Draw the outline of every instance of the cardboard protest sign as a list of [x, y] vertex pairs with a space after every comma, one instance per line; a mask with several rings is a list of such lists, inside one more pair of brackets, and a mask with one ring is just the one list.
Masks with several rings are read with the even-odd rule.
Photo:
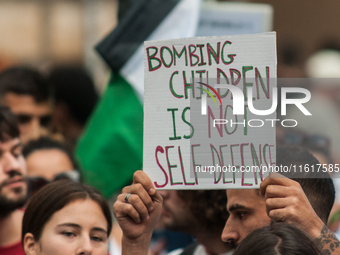
[[163, 189], [218, 189], [241, 188], [256, 188], [275, 164], [275, 133], [277, 97], [275, 80], [276, 76], [276, 33], [263, 33], [265, 34], [192, 38], [145, 42], [144, 144], [143, 169], [152, 180], [156, 188]]

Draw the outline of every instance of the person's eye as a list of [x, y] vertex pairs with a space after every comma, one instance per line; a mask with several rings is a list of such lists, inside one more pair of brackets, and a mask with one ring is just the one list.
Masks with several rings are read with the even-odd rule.
[[18, 158], [22, 156], [23, 155], [21, 150], [16, 150], [18, 151], [13, 151], [12, 154], [15, 158]]
[[17, 116], [17, 121], [18, 119], [19, 124], [25, 124], [29, 123], [32, 119], [32, 116], [23, 114], [17, 114], [19, 115], [15, 115]]
[[48, 127], [50, 125], [52, 118], [52, 116], [48, 115], [49, 116], [44, 116], [40, 118], [40, 125], [44, 127]]
[[19, 158], [22, 154], [23, 153], [12, 153], [12, 154], [15, 158]]
[[20, 158], [18, 157], [22, 156], [22, 149], [23, 148], [20, 147], [16, 148], [16, 149], [12, 151], [12, 155], [16, 158]]
[[238, 218], [243, 219], [245, 217], [246, 213], [244, 212], [237, 212], [236, 214]]
[[67, 237], [72, 237], [76, 236], [75, 233], [69, 231], [65, 231], [61, 233], [63, 234], [62, 235], [66, 236]]
[[98, 236], [92, 236], [91, 239], [96, 242], [102, 242], [103, 240], [104, 239]]

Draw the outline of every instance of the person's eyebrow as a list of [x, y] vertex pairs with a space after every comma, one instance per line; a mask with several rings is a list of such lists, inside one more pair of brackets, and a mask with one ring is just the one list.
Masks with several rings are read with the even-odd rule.
[[236, 210], [243, 209], [250, 209], [245, 206], [240, 204], [235, 204], [231, 206], [228, 210], [230, 212], [232, 212]]
[[[62, 223], [64, 224], [60, 224], [56, 226], [59, 227], [65, 226], [70, 227], [81, 228], [81, 226], [77, 224], [73, 223]], [[96, 231], [105, 232], [103, 233], [107, 234], [107, 231], [104, 229], [99, 227], [95, 227], [91, 230]]]
[[96, 231], [105, 232], [103, 233], [107, 234], [107, 231], [104, 229], [99, 227], [95, 227], [91, 230]]
[[59, 227], [65, 226], [70, 227], [81, 228], [81, 226], [77, 224], [73, 223], [62, 223], [64, 224], [60, 224], [56, 226]]

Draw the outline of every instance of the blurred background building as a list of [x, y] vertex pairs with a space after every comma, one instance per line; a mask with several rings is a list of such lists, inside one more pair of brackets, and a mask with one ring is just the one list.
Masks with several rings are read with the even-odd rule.
[[[106, 79], [104, 65], [93, 51], [93, 46], [112, 30], [117, 24], [118, 0], [0, 0], [0, 69], [12, 64], [23, 63], [33, 64], [41, 68], [47, 68], [52, 65], [69, 64], [80, 64], [85, 66], [91, 73], [99, 90], [105, 83]], [[253, 0], [248, 2], [272, 4], [274, 11], [274, 29], [277, 33], [278, 43], [278, 63], [292, 63], [302, 66], [308, 56], [326, 44], [337, 44], [340, 40], [340, 35], [338, 28], [340, 2], [331, 0], [319, 1], [297, 1], [289, 0], [285, 1], [275, 0]], [[302, 76], [302, 73], [295, 71], [294, 76]], [[122, 5], [132, 0], [122, 0]]]
[[7, 66], [20, 63], [34, 65], [46, 70], [53, 65], [61, 65], [65, 64], [80, 65], [84, 65], [93, 75], [96, 83], [99, 87], [107, 82], [103, 76], [103, 63], [96, 55], [93, 50], [93, 46], [102, 38], [115, 27], [117, 20], [117, 0], [111, 0], [7, 0], [0, 0], [0, 68], [2, 69]]

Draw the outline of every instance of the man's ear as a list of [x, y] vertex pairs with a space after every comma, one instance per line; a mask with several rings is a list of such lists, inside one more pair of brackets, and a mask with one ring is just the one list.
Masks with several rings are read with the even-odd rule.
[[37, 255], [38, 253], [38, 244], [35, 240], [33, 234], [29, 233], [27, 233], [24, 238], [23, 247], [26, 254], [27, 255]]

